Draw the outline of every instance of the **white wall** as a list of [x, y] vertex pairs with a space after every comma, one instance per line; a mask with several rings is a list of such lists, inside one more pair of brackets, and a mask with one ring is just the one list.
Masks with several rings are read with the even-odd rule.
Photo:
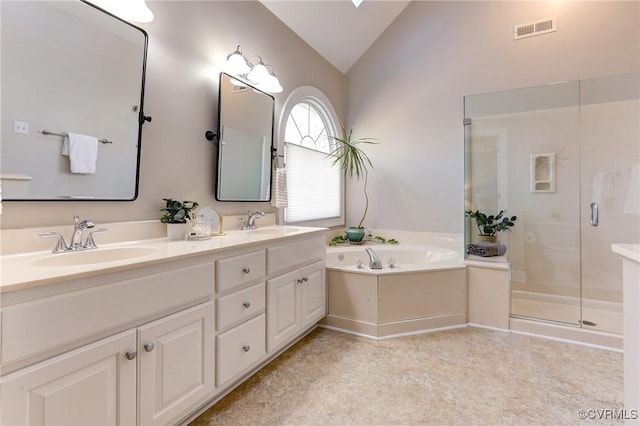
[[[640, 2], [580, 2], [560, 1], [526, 2], [519, 1], [495, 2], [413, 1], [347, 74], [347, 127], [354, 127], [354, 137], [377, 137], [381, 144], [367, 148], [375, 167], [369, 178], [371, 204], [365, 225], [371, 228], [449, 232], [463, 232], [463, 99], [465, 95], [636, 71], [640, 70]], [[558, 32], [514, 41], [512, 35], [513, 25], [551, 17], [557, 17]], [[350, 184], [348, 189], [347, 222], [354, 223], [361, 213], [363, 204], [362, 182]]]
[[132, 202], [3, 202], [0, 228], [16, 228], [71, 224], [74, 213], [93, 220], [98, 224], [107, 222], [158, 219], [163, 197], [197, 200], [202, 206], [211, 206], [225, 214], [244, 213], [249, 209], [274, 210], [268, 203], [219, 203], [215, 201], [213, 183], [215, 174], [214, 145], [204, 138], [204, 131], [217, 129], [218, 75], [228, 55], [240, 44], [246, 57], [257, 54], [274, 67], [285, 91], [276, 95], [276, 126], [285, 100], [292, 90], [301, 85], [312, 85], [323, 91], [331, 101], [340, 117], [344, 116], [345, 76], [320, 56], [257, 1], [149, 1], [155, 16], [154, 22], [139, 25], [149, 33], [149, 44], [145, 101], [145, 114], [153, 117], [153, 121], [144, 125], [143, 134], [139, 198]]

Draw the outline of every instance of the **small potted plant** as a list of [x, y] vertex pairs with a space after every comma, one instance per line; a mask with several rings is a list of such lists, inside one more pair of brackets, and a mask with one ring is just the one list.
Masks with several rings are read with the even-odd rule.
[[505, 216], [506, 210], [502, 210], [496, 215], [488, 215], [478, 210], [474, 211], [468, 209], [465, 213], [465, 216], [474, 219], [479, 231], [479, 241], [485, 241], [496, 242], [497, 238], [496, 234], [501, 231], [510, 230], [509, 228], [514, 226], [517, 219], [516, 215], [511, 217]]
[[343, 126], [342, 129], [343, 137], [331, 136], [331, 138], [336, 144], [335, 149], [329, 154], [333, 159], [332, 165], [339, 163], [342, 171], [346, 177], [358, 179], [364, 176], [364, 185], [365, 207], [362, 217], [356, 227], [349, 227], [345, 230], [348, 241], [357, 243], [361, 242], [365, 234], [365, 230], [363, 224], [368, 210], [369, 200], [367, 189], [368, 167], [373, 168], [371, 160], [359, 145], [364, 144], [376, 144], [375, 139], [369, 138], [363, 138], [352, 140], [352, 136], [353, 128], [348, 133]]
[[185, 238], [186, 232], [186, 226], [187, 220], [190, 220], [194, 210], [200, 205], [194, 201], [178, 201], [171, 198], [162, 198], [165, 203], [165, 207], [161, 208], [162, 215], [160, 221], [167, 224], [167, 235], [170, 240], [181, 240]]

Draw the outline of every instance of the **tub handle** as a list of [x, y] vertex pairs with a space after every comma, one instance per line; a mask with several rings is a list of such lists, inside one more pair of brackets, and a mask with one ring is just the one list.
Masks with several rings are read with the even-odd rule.
[[599, 203], [593, 202], [590, 205], [591, 212], [591, 216], [590, 221], [591, 226], [596, 227], [599, 225], [598, 204]]

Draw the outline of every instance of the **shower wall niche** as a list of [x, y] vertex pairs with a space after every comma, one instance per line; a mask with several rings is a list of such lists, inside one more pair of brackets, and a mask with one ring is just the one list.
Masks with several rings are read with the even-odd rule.
[[[505, 208], [509, 215], [518, 215], [513, 231], [500, 233], [500, 242], [507, 245], [506, 261], [511, 262], [512, 276], [511, 315], [548, 321], [614, 333], [622, 333], [622, 282], [620, 262], [609, 248], [613, 242], [640, 243], [639, 177], [640, 161], [640, 73], [554, 84], [465, 97], [465, 209], [497, 212]], [[473, 223], [467, 222], [467, 237], [470, 242], [475, 231]]]
[[549, 153], [545, 154], [531, 154], [531, 166], [530, 164], [531, 176], [530, 180], [531, 188], [531, 192], [555, 192], [556, 185], [555, 174], [555, 153]]

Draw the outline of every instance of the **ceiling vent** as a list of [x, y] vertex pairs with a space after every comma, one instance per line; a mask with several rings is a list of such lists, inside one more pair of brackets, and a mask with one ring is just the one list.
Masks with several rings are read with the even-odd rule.
[[556, 31], [556, 17], [540, 20], [523, 24], [515, 25], [513, 33], [514, 40], [545, 34]]

